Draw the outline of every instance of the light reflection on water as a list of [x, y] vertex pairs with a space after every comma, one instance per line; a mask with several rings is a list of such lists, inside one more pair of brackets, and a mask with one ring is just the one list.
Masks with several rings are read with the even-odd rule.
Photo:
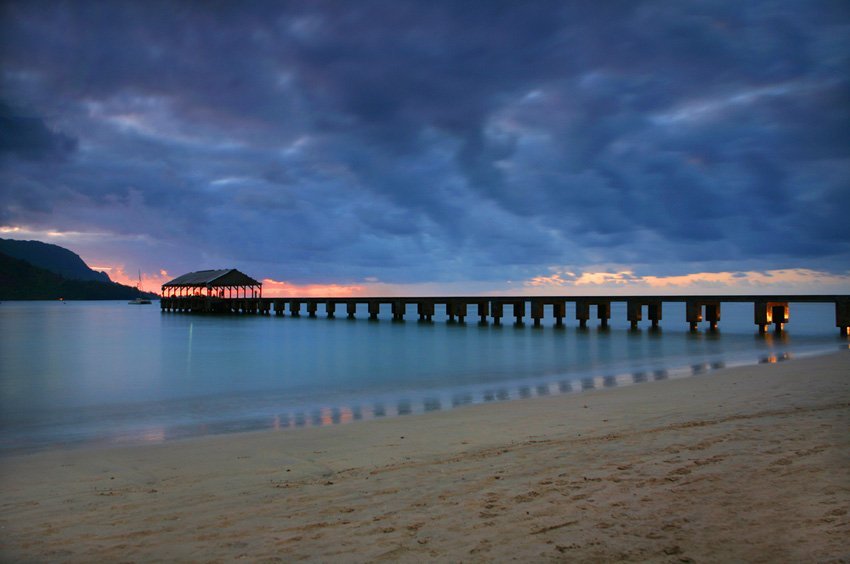
[[664, 329], [629, 330], [623, 311], [614, 304], [610, 329], [552, 328], [552, 319], [545, 319], [543, 328], [444, 323], [438, 314], [434, 324], [390, 323], [383, 312], [381, 323], [347, 319], [196, 316], [160, 313], [158, 308], [129, 308], [122, 302], [72, 303], [58, 309], [53, 303], [4, 303], [0, 312], [0, 452], [35, 450], [58, 444], [157, 442], [182, 437], [263, 429], [287, 429], [344, 424], [364, 420], [444, 411], [474, 404], [578, 393], [668, 379], [707, 375], [723, 366], [773, 362], [848, 345], [834, 335], [832, 305], [792, 306], [794, 316], [787, 333], [759, 335], [752, 323], [751, 307], [725, 307], [721, 331], [688, 333], [683, 311], [665, 305]]
[[[196, 428], [188, 427], [160, 428], [155, 432], [147, 432], [140, 441], [147, 442], [162, 442], [166, 440], [206, 434], [217, 434], [269, 429], [280, 430], [346, 424], [359, 421], [426, 413], [451, 409], [474, 404], [577, 393], [597, 389], [612, 388], [662, 380], [684, 378], [706, 374], [727, 367], [723, 362], [705, 362], [669, 370], [661, 369], [647, 373], [642, 371], [626, 374], [600, 376], [576, 381], [563, 380], [515, 387], [484, 388], [479, 394], [467, 393], [447, 397], [426, 396], [418, 399], [401, 398], [393, 402], [380, 401], [371, 405], [323, 407], [312, 410], [278, 414], [268, 419], [246, 420], [205, 424]], [[778, 356], [772, 355], [761, 358], [758, 362], [780, 362], [792, 358], [791, 354], [785, 353]], [[123, 440], [133, 440], [132, 436], [124, 436]]]

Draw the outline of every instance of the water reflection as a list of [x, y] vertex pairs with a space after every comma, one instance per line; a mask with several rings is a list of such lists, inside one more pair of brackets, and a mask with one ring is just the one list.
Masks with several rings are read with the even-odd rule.
[[473, 400], [473, 396], [468, 393], [464, 394], [457, 394], [453, 396], [452, 401], [452, 406], [455, 407], [471, 404]]
[[442, 406], [439, 398], [425, 398], [423, 407], [425, 412], [438, 411], [442, 409]]
[[698, 363], [691, 365], [691, 371], [694, 376], [699, 375], [705, 373], [708, 368], [708, 363]]
[[771, 354], [760, 358], [759, 361], [760, 364], [772, 364], [783, 361], [791, 359], [792, 355], [786, 352], [779, 354]]
[[[395, 411], [387, 409], [385, 402], [380, 401], [370, 405], [341, 406], [316, 410], [307, 418], [301, 411], [293, 415], [281, 414], [272, 418], [272, 428], [281, 429], [289, 427], [322, 426], [342, 424], [357, 420], [380, 418], [394, 415], [398, 416], [447, 410], [473, 404], [574, 393], [604, 388], [612, 388], [655, 381], [701, 375], [727, 367], [724, 361], [707, 361], [672, 370], [665, 369], [641, 370], [622, 374], [587, 377], [576, 380], [563, 380], [533, 384], [518, 383], [514, 388], [486, 389], [477, 394], [472, 392], [454, 393], [449, 399], [431, 395], [415, 398], [403, 397], [393, 401]], [[762, 357], [758, 362], [779, 362], [792, 357], [789, 353]]]
[[[659, 368], [573, 379], [557, 379], [532, 382], [519, 382], [510, 386], [455, 392], [445, 396], [433, 393], [421, 396], [389, 397], [377, 401], [350, 405], [329, 405], [274, 414], [266, 417], [261, 416], [170, 427], [157, 426], [135, 431], [115, 432], [112, 436], [95, 440], [79, 438], [77, 442], [90, 444], [99, 442], [116, 443], [153, 443], [194, 436], [240, 432], [268, 429], [284, 430], [345, 424], [355, 421], [450, 410], [461, 406], [513, 399], [523, 399], [606, 389], [674, 378], [701, 376], [728, 366], [722, 359], [695, 363], [672, 369]], [[790, 352], [780, 352], [762, 356], [756, 360], [760, 363], [777, 363], [793, 358]], [[11, 448], [7, 443], [3, 448]]]
[[773, 347], [777, 345], [786, 345], [789, 340], [788, 331], [783, 331], [779, 332], [773, 331], [768, 331], [763, 334], [757, 333], [754, 334], [754, 338], [758, 341], [762, 341], [769, 347]]

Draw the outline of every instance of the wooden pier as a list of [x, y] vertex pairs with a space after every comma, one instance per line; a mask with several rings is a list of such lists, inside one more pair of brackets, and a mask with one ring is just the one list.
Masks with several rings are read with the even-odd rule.
[[504, 318], [513, 318], [515, 324], [522, 325], [528, 317], [535, 326], [540, 326], [544, 317], [553, 317], [555, 326], [563, 326], [568, 304], [574, 304], [575, 316], [580, 328], [585, 328], [594, 317], [603, 328], [609, 325], [612, 303], [625, 303], [627, 319], [634, 330], [644, 318], [657, 328], [662, 320], [663, 303], [684, 303], [687, 323], [692, 331], [696, 331], [700, 323], [707, 322], [709, 330], [716, 330], [721, 319], [721, 306], [725, 303], [753, 303], [755, 324], [763, 334], [771, 325], [780, 332], [789, 321], [790, 303], [833, 303], [835, 307], [835, 322], [842, 335], [850, 335], [850, 295], [761, 295], [675, 296], [623, 296], [479, 297], [300, 297], [274, 298], [254, 296], [228, 298], [215, 295], [190, 295], [185, 296], [164, 296], [161, 300], [162, 312], [253, 314], [299, 317], [303, 315], [315, 317], [321, 314], [331, 318], [343, 315], [354, 320], [360, 305], [370, 320], [377, 320], [381, 312], [390, 314], [393, 321], [403, 321], [409, 316], [424, 322], [431, 322], [437, 311], [444, 311], [449, 323], [465, 323], [469, 316], [477, 318], [478, 323], [500, 325]]
[[678, 296], [512, 296], [490, 297], [475, 296], [431, 297], [263, 297], [261, 283], [235, 269], [190, 272], [163, 285], [161, 303], [162, 312], [252, 314], [300, 317], [303, 310], [309, 317], [316, 317], [321, 311], [329, 318], [335, 318], [338, 312], [354, 320], [359, 306], [364, 306], [370, 320], [378, 320], [382, 306], [391, 313], [393, 321], [404, 321], [407, 314], [417, 315], [420, 322], [431, 322], [439, 306], [444, 311], [449, 323], [464, 323], [469, 315], [477, 316], [480, 324], [500, 325], [507, 312], [521, 326], [528, 315], [536, 328], [540, 326], [548, 309], [557, 327], [563, 326], [568, 304], [574, 304], [575, 316], [580, 328], [586, 328], [593, 310], [602, 328], [608, 327], [612, 303], [626, 303], [627, 319], [633, 329], [637, 329], [645, 313], [653, 328], [659, 327], [664, 303], [684, 303], [690, 331], [697, 331], [701, 322], [707, 322], [710, 330], [716, 330], [720, 321], [722, 303], [753, 303], [754, 322], [762, 334], [772, 324], [779, 333], [789, 321], [789, 304], [794, 303], [833, 303], [835, 307], [835, 322], [842, 336], [850, 336], [850, 295], [700, 295]]

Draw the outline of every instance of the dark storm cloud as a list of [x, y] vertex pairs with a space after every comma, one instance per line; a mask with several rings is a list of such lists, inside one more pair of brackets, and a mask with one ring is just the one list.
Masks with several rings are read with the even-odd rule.
[[0, 100], [0, 155], [9, 153], [26, 160], [63, 160], [76, 149], [76, 140], [62, 133], [53, 131], [47, 127], [43, 119], [38, 117], [23, 115]]
[[163, 245], [197, 248], [204, 260], [263, 264], [274, 278], [327, 279], [377, 277], [391, 281], [523, 278], [556, 264], [640, 263], [663, 270], [713, 264], [768, 267], [813, 266], [843, 272], [850, 257], [850, 187], [850, 13], [842, 2], [602, 2], [336, 2], [145, 2], [5, 3], [0, 32], [3, 95], [12, 107], [32, 109], [24, 118], [3, 106], [1, 217], [4, 223], [121, 233], [146, 232]]

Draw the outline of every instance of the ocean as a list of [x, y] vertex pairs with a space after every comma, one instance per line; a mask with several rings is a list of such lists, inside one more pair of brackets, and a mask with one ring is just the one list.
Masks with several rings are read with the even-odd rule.
[[833, 304], [791, 304], [790, 321], [784, 333], [759, 335], [753, 321], [753, 304], [724, 303], [718, 332], [688, 332], [683, 304], [665, 303], [661, 329], [653, 332], [644, 321], [638, 331], [629, 331], [624, 304], [613, 303], [610, 329], [601, 330], [592, 318], [589, 328], [581, 331], [569, 304], [564, 328], [555, 328], [550, 317], [542, 326], [448, 324], [438, 308], [434, 323], [392, 322], [388, 305], [377, 322], [368, 321], [364, 305], [356, 320], [319, 317], [234, 316], [161, 313], [158, 303], [133, 307], [124, 302], [7, 302], [0, 304], [0, 454], [89, 445], [150, 443], [195, 436], [265, 429], [294, 432], [303, 427], [352, 423], [359, 420], [453, 409], [466, 405], [629, 385], [667, 378], [709, 377], [716, 368], [776, 361], [848, 348], [848, 341], [837, 334]]

